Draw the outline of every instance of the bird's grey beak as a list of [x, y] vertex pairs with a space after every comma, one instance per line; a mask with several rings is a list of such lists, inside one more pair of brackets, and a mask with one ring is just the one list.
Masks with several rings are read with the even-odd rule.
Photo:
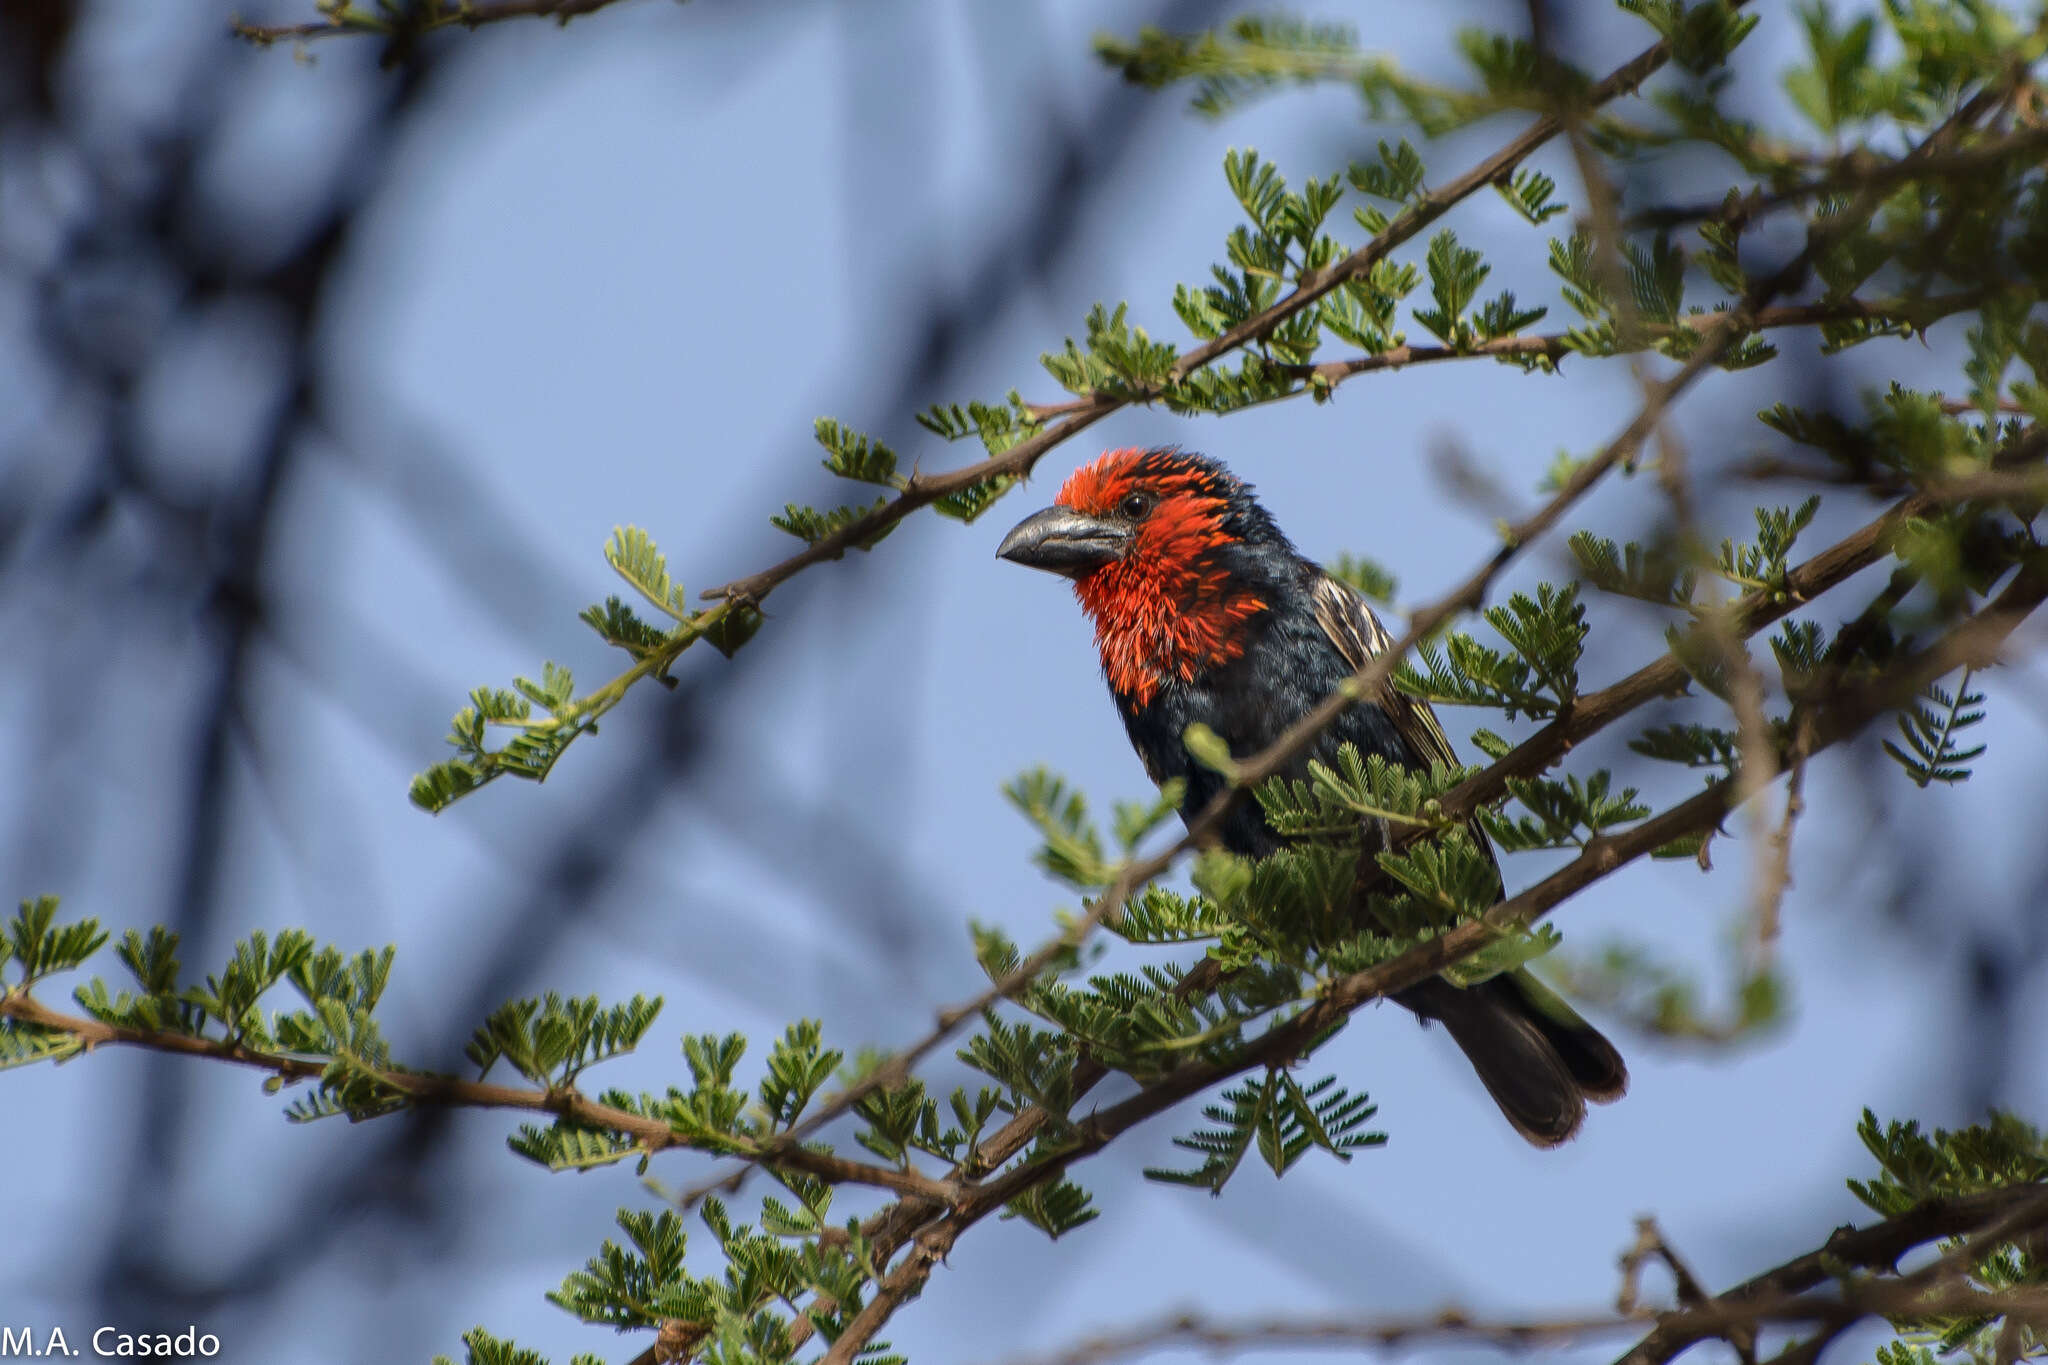
[[1128, 525], [1092, 517], [1057, 504], [1028, 516], [1007, 534], [997, 549], [998, 557], [1074, 579], [1123, 557], [1134, 534]]

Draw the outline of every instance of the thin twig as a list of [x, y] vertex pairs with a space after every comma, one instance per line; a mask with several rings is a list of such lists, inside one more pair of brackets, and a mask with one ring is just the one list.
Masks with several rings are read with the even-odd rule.
[[[1621, 1258], [1622, 1284], [1616, 1300], [1616, 1313], [1628, 1316], [1638, 1316], [1642, 1271], [1652, 1260], [1661, 1261], [1671, 1273], [1678, 1303], [1686, 1309], [1709, 1309], [1712, 1297], [1665, 1237], [1655, 1217], [1646, 1215], [1636, 1219], [1636, 1240]], [[1722, 1334], [1743, 1365], [1756, 1365], [1754, 1323], [1731, 1323]]]

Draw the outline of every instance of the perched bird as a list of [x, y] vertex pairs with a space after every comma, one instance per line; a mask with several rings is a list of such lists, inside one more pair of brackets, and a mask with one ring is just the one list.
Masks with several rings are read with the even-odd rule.
[[[1190, 759], [1182, 738], [1190, 724], [1205, 723], [1240, 757], [1260, 752], [1392, 641], [1357, 591], [1299, 554], [1246, 484], [1213, 459], [1172, 448], [1109, 451], [1068, 478], [1053, 505], [1021, 521], [1000, 543], [1000, 558], [1066, 576], [1093, 623], [1103, 671], [1135, 749], [1155, 783], [1183, 778], [1182, 819], [1192, 819], [1221, 788], [1222, 777]], [[1517, 970], [1464, 989], [1439, 976], [1395, 994], [1395, 1000], [1424, 1019], [1441, 1021], [1509, 1121], [1532, 1144], [1550, 1148], [1575, 1135], [1589, 1101], [1611, 1102], [1627, 1088], [1626, 1066], [1610, 1042], [1526, 973]], [[1344, 742], [1408, 767], [1456, 761], [1448, 741], [1427, 704], [1389, 688], [1343, 712], [1291, 773], [1300, 777], [1310, 759], [1331, 760]], [[1257, 858], [1281, 846], [1255, 801], [1236, 805], [1220, 831], [1223, 846]]]

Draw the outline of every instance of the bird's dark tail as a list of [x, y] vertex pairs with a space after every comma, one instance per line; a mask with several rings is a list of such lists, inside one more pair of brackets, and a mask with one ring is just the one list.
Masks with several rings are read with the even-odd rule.
[[1555, 994], [1520, 970], [1462, 989], [1438, 977], [1396, 994], [1396, 1000], [1422, 1017], [1441, 1021], [1508, 1120], [1526, 1140], [1540, 1147], [1555, 1147], [1573, 1136], [1584, 1119], [1587, 1100], [1602, 1104], [1619, 1098], [1627, 1088], [1626, 1066], [1614, 1046]]

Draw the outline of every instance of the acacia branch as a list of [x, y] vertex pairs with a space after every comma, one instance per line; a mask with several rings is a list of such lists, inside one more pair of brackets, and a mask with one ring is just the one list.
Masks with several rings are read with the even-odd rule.
[[[1557, 361], [1579, 353], [1590, 359], [1605, 359], [1655, 348], [1655, 343], [1683, 333], [1701, 335], [1720, 323], [1729, 310], [1721, 309], [1682, 317], [1676, 325], [1642, 324], [1642, 345], [1600, 354], [1581, 352], [1567, 332], [1503, 336], [1465, 346], [1403, 344], [1366, 355], [1313, 364], [1273, 365], [1271, 370], [1327, 391], [1359, 375], [1447, 361], [1487, 359]], [[1984, 291], [1971, 289], [1926, 298], [1844, 299], [1759, 309], [1753, 321], [1752, 329], [1761, 331], [1857, 320], [1901, 321], [1920, 330], [1945, 317], [1980, 307]], [[1066, 403], [1026, 406], [1032, 420], [1053, 420], [1087, 409], [1091, 399]], [[1306, 390], [1296, 389], [1246, 404], [1251, 407], [1294, 398]], [[2018, 414], [2026, 409], [2011, 402], [2003, 409]], [[1962, 401], [1955, 411], [1975, 411], [1974, 405]]]
[[[414, 1105], [542, 1113], [578, 1126], [623, 1135], [648, 1154], [677, 1147], [723, 1154], [694, 1142], [662, 1121], [593, 1100], [572, 1085], [537, 1089], [470, 1081], [450, 1075], [358, 1066], [357, 1070]], [[74, 1038], [86, 1053], [103, 1046], [121, 1046], [245, 1066], [288, 1081], [317, 1081], [328, 1072], [330, 1061], [249, 1047], [245, 1044], [184, 1033], [140, 1029], [52, 1010], [20, 987], [0, 994], [0, 1019]], [[766, 1163], [831, 1182], [874, 1186], [904, 1197], [946, 1203], [958, 1196], [960, 1185], [911, 1170], [868, 1163], [796, 1146], [761, 1158]]]

